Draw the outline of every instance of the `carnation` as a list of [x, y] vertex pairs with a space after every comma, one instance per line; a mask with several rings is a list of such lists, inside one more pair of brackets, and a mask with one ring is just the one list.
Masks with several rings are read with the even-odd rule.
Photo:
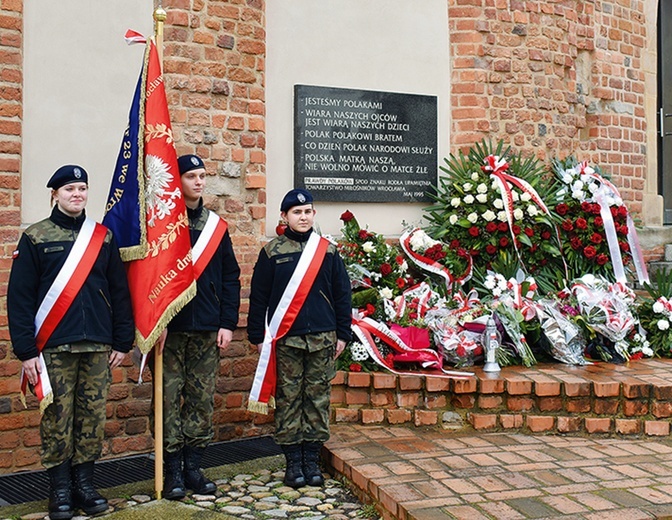
[[658, 301], [657, 301], [653, 304], [652, 309], [654, 313], [661, 313], [663, 312], [665, 308], [662, 302]]

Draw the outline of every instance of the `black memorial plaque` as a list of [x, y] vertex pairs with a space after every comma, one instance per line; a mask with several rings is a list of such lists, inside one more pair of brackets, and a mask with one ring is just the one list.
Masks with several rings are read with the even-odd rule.
[[437, 160], [437, 96], [432, 96], [359, 90], [303, 85], [295, 85], [295, 148], [294, 152], [295, 186], [309, 189], [316, 200], [352, 202], [427, 202], [431, 200], [428, 193], [435, 193], [438, 169]]

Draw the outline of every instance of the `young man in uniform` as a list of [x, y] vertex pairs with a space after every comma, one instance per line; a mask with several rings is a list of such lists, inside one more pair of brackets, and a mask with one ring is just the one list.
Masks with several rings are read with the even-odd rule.
[[[265, 413], [275, 400], [275, 439], [285, 454], [287, 465], [284, 481], [286, 485], [297, 488], [305, 485], [320, 486], [324, 481], [319, 466], [321, 446], [329, 437], [329, 416], [331, 381], [335, 374], [335, 360], [351, 338], [351, 295], [350, 282], [343, 263], [334, 245], [313, 231], [315, 213], [312, 195], [304, 189], [294, 189], [287, 193], [281, 203], [281, 218], [288, 224], [284, 234], [272, 240], [260, 251], [252, 278], [248, 322], [249, 342], [258, 345], [261, 356], [250, 398], [249, 409]], [[273, 384], [277, 384], [277, 392], [272, 396]]]
[[111, 231], [85, 216], [85, 208], [88, 198], [88, 175], [81, 166], [67, 165], [58, 169], [48, 181], [54, 207], [49, 218], [28, 227], [21, 237], [13, 261], [9, 282], [7, 303], [10, 333], [14, 352], [23, 364], [24, 384], [30, 384], [39, 401], [43, 413], [40, 426], [42, 445], [41, 459], [50, 479], [49, 516], [52, 520], [72, 519], [75, 508], [81, 508], [88, 516], [108, 510], [108, 502], [93, 487], [94, 462], [101, 455], [106, 415], [106, 401], [111, 378], [111, 370], [122, 363], [134, 340], [134, 325], [126, 273]]
[[187, 488], [199, 494], [213, 494], [217, 486], [203, 475], [200, 465], [205, 449], [213, 437], [213, 414], [216, 379], [220, 364], [220, 351], [228, 347], [237, 324], [240, 299], [239, 267], [235, 257], [226, 222], [213, 212], [204, 207], [202, 196], [206, 181], [206, 173], [203, 161], [197, 155], [185, 155], [178, 158], [184, 198], [187, 207], [192, 247], [194, 270], [197, 281], [197, 295], [170, 322], [164, 350], [164, 442], [165, 464], [164, 498], [176, 500], [185, 497]]

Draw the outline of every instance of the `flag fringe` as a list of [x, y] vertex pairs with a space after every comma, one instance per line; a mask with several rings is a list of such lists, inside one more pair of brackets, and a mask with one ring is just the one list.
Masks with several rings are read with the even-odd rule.
[[136, 327], [136, 345], [142, 354], [146, 354], [150, 352], [158, 340], [161, 334], [171, 321], [189, 301], [196, 296], [196, 280], [190, 284], [190, 285], [184, 292], [174, 299], [166, 309], [146, 339], [144, 338]]
[[139, 126], [141, 131], [138, 132], [137, 141], [138, 150], [137, 159], [137, 175], [139, 198], [139, 219], [140, 241], [138, 245], [120, 248], [119, 252], [123, 262], [143, 259], [147, 256], [148, 248], [147, 240], [146, 217], [145, 179], [144, 162], [144, 143], [146, 91], [147, 76], [149, 67], [150, 45], [148, 41], [145, 51], [143, 60], [139, 114]]
[[47, 407], [53, 403], [54, 397], [53, 391], [48, 394], [40, 401], [39, 406], [40, 414], [43, 415]]
[[270, 410], [275, 408], [275, 400], [273, 396], [271, 396], [268, 403], [265, 403], [257, 401], [248, 401], [247, 409], [252, 412], [267, 415], [269, 414]]

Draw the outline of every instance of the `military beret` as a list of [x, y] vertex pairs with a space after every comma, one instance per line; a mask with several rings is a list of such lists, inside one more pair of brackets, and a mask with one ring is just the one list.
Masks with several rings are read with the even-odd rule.
[[189, 154], [178, 157], [178, 163], [180, 174], [181, 175], [189, 171], [201, 168], [205, 168], [204, 164], [201, 158], [196, 155]]
[[313, 203], [313, 198], [311, 194], [305, 189], [298, 188], [290, 191], [285, 195], [282, 201], [280, 209], [281, 209], [281, 212], [286, 212], [293, 207]]
[[88, 174], [81, 166], [73, 165], [65, 165], [56, 170], [47, 183], [47, 187], [56, 190], [67, 184], [78, 182], [83, 182], [88, 184]]

